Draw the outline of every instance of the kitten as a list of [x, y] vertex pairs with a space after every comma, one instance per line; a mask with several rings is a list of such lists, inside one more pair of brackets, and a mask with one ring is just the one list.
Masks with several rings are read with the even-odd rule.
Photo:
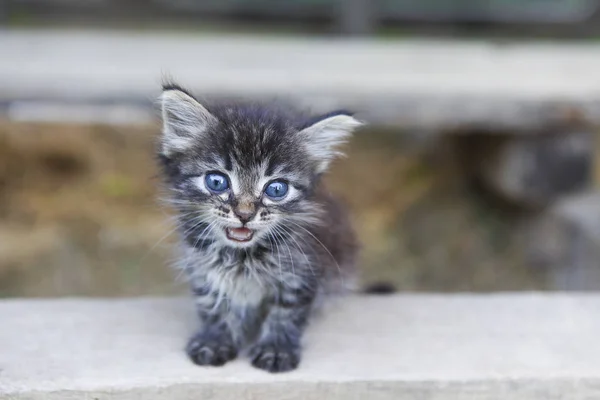
[[237, 357], [239, 351], [247, 350], [253, 366], [272, 372], [295, 370], [301, 359], [301, 337], [318, 299], [326, 293], [342, 289], [352, 278], [357, 249], [354, 233], [344, 210], [323, 186], [322, 177], [330, 164], [339, 154], [339, 147], [361, 123], [347, 113], [339, 112], [312, 119], [290, 107], [242, 102], [209, 106], [199, 102], [189, 93], [175, 84], [166, 84], [161, 97], [163, 129], [158, 152], [172, 204], [178, 212], [182, 249], [180, 264], [189, 277], [202, 327], [189, 341], [186, 350], [192, 361], [199, 365], [221, 365]]

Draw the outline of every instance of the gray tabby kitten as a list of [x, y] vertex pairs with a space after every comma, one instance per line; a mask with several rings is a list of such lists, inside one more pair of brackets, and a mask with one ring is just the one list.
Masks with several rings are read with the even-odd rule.
[[212, 105], [202, 104], [186, 91], [175, 84], [166, 84], [161, 97], [163, 128], [159, 149], [159, 156], [170, 195], [170, 202], [178, 211], [182, 248], [180, 264], [189, 277], [202, 327], [189, 341], [186, 352], [197, 365], [221, 365], [235, 358], [241, 350], [247, 350], [253, 366], [272, 372], [295, 370], [300, 361], [302, 334], [319, 297], [339, 289], [351, 279], [357, 250], [354, 233], [345, 212], [323, 186], [322, 175], [339, 152], [338, 148], [361, 123], [343, 111], [312, 119], [288, 107], [243, 103]]

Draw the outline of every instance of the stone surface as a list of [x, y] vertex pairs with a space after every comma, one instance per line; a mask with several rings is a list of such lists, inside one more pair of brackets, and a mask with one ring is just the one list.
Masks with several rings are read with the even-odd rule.
[[327, 109], [340, 106], [352, 108], [372, 123], [423, 129], [459, 129], [465, 126], [487, 129], [501, 128], [521, 132], [537, 132], [551, 126], [576, 120], [600, 121], [600, 81], [596, 79], [600, 64], [600, 47], [593, 42], [585, 44], [525, 43], [497, 45], [485, 42], [410, 40], [395, 41], [351, 40], [316, 38], [213, 36], [189, 34], [75, 31], [9, 31], [0, 32], [0, 45], [3, 55], [0, 65], [0, 100], [52, 99], [74, 103], [110, 101], [143, 102], [147, 108], [158, 95], [161, 75], [170, 75], [202, 95], [289, 96], [316, 109]]
[[470, 159], [474, 164], [471, 168], [481, 180], [484, 185], [498, 196], [517, 205], [538, 208], [546, 206], [560, 198], [588, 188], [593, 184], [593, 169], [595, 153], [595, 136], [592, 132], [583, 130], [565, 131], [556, 133], [534, 136], [505, 135], [491, 140], [484, 138], [473, 138], [481, 142], [481, 146], [471, 148], [476, 154], [469, 154], [467, 150], [462, 152], [463, 156]]
[[529, 233], [529, 262], [536, 267], [548, 270], [554, 282], [555, 288], [563, 290], [597, 290], [600, 279], [600, 191], [590, 191], [567, 197], [562, 200], [541, 216], [532, 226]]
[[551, 399], [590, 400], [600, 397], [600, 347], [596, 344], [600, 327], [600, 295], [531, 294], [516, 295], [407, 295], [349, 298], [335, 303], [310, 327], [305, 342], [306, 351], [301, 367], [293, 373], [273, 375], [252, 368], [244, 358], [220, 368], [202, 368], [192, 365], [183, 354], [182, 345], [195, 326], [191, 300], [146, 298], [113, 300], [83, 299], [1, 301], [0, 306], [0, 398], [14, 400], [95, 398], [100, 399], [236, 399], [334, 400], [339, 399], [410, 400], [419, 398], [436, 399], [534, 400]]

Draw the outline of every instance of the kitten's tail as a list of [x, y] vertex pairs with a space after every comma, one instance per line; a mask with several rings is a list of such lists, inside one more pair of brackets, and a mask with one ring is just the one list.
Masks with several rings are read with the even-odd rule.
[[386, 295], [395, 293], [396, 289], [394, 285], [388, 282], [377, 282], [368, 285], [363, 289], [363, 293], [365, 294]]

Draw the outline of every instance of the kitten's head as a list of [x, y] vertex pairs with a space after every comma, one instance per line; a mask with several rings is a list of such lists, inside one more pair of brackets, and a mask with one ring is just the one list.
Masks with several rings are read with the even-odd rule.
[[214, 106], [204, 106], [183, 89], [173, 85], [164, 86], [161, 98], [163, 127], [159, 153], [173, 198], [173, 203], [181, 213], [186, 239], [196, 245], [217, 241], [230, 247], [247, 247], [266, 240], [274, 240], [309, 223], [318, 221], [318, 206], [313, 199], [313, 189], [319, 177], [339, 153], [339, 147], [360, 123], [347, 113], [332, 113], [322, 117], [309, 119], [290, 109], [249, 103]]

